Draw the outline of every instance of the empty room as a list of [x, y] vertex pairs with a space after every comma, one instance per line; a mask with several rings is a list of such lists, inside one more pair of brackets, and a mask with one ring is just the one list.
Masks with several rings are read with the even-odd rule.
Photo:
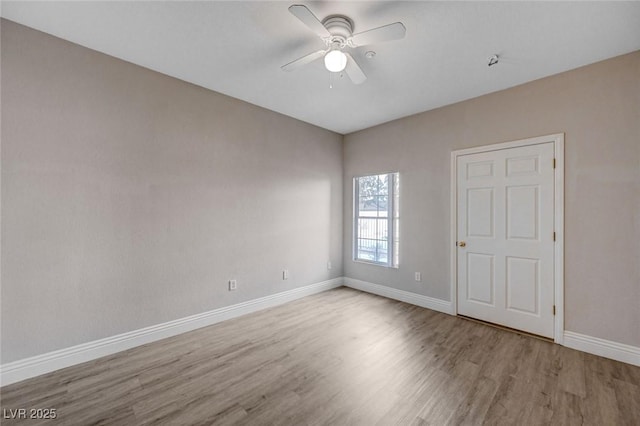
[[0, 423], [10, 425], [384, 425], [640, 425], [640, 2], [211, 1], [1, 1], [0, 6], [1, 265], [0, 282]]

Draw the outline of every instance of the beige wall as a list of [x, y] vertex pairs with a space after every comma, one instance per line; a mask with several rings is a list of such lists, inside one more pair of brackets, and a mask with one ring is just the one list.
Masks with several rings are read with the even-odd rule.
[[[139, 67], [7, 21], [2, 21], [2, 286], [1, 299], [2, 363], [8, 362], [340, 276], [342, 272], [342, 136]], [[238, 279], [238, 291], [227, 292], [227, 279]], [[290, 280], [281, 280], [282, 268], [290, 268]], [[327, 271], [327, 261], [333, 261], [333, 270]]]
[[[446, 300], [450, 299], [449, 281], [450, 249], [450, 154], [452, 150], [562, 132], [565, 136], [565, 329], [572, 331], [640, 347], [640, 51], [492, 94], [395, 121], [346, 136], [344, 150], [344, 228], [345, 232], [344, 267], [346, 276]], [[351, 259], [352, 176], [359, 174], [392, 170], [401, 172], [401, 267], [397, 270], [355, 263]], [[423, 272], [423, 282], [414, 282], [414, 271]]]
[[[449, 163], [451, 150], [560, 132], [566, 133], [566, 329], [640, 347], [640, 52], [358, 132], [341, 136], [2, 20], [2, 280], [1, 299], [2, 363], [105, 337], [335, 277], [343, 275], [443, 299], [449, 300]], [[392, 169], [402, 172], [401, 268], [394, 270], [351, 262], [351, 176]], [[239, 290], [230, 294], [225, 288], [228, 278], [238, 278]], [[283, 282], [279, 275], [284, 267], [291, 269], [291, 279]], [[421, 284], [412, 280], [415, 271], [424, 273]]]

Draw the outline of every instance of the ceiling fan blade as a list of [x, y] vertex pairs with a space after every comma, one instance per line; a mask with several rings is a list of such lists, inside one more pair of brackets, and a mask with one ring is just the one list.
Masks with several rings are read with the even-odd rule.
[[306, 6], [302, 5], [293, 5], [288, 8], [288, 10], [315, 33], [321, 37], [330, 37], [331, 35], [324, 25], [322, 23]]
[[382, 42], [395, 40], [404, 38], [406, 33], [406, 27], [400, 22], [390, 24], [355, 34], [351, 38], [352, 43], [356, 46], [362, 46]]
[[346, 66], [345, 71], [354, 84], [361, 84], [365, 82], [367, 78], [362, 70], [351, 55], [349, 53], [345, 52], [347, 58], [347, 62]]
[[295, 60], [281, 67], [282, 71], [292, 71], [302, 66], [312, 62], [324, 56], [327, 50], [319, 50], [309, 54]]

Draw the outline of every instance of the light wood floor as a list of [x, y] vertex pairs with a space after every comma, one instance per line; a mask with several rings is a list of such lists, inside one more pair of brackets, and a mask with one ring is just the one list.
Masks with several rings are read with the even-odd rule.
[[[56, 408], [58, 417], [54, 424], [84, 425], [95, 424], [135, 424], [348, 425], [549, 424], [640, 425], [640, 368], [568, 349], [555, 344], [342, 287], [280, 306], [2, 388], [1, 409]], [[23, 420], [23, 424], [36, 425], [39, 421]], [[3, 424], [20, 423], [4, 419]]]

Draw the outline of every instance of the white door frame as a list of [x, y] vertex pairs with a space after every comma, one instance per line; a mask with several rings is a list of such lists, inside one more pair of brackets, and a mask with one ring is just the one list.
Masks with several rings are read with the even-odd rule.
[[456, 244], [457, 240], [457, 160], [459, 156], [464, 155], [546, 143], [553, 142], [555, 163], [554, 176], [554, 229], [556, 239], [554, 249], [554, 302], [555, 306], [554, 331], [554, 343], [563, 344], [564, 324], [564, 133], [550, 135], [519, 140], [453, 151], [451, 155], [451, 216], [450, 229], [451, 233], [450, 270], [451, 281], [450, 286], [452, 306], [452, 314], [457, 316], [457, 256], [458, 252]]

